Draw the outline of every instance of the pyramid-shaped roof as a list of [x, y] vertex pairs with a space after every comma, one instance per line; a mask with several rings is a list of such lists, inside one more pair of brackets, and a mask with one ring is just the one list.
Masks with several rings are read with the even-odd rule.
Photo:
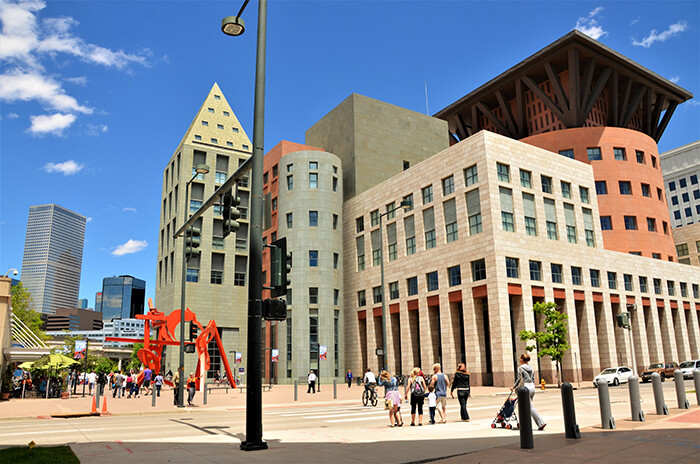
[[179, 145], [188, 144], [203, 144], [242, 151], [250, 153], [252, 149], [252, 144], [246, 133], [216, 82], [215, 82], [193, 120], [189, 126]]

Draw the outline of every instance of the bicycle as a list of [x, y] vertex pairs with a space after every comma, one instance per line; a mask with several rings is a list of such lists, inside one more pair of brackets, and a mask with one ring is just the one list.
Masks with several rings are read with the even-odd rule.
[[378, 400], [378, 395], [376, 389], [374, 385], [371, 385], [368, 392], [368, 390], [364, 390], [362, 394], [362, 400], [363, 406], [367, 406], [369, 402], [373, 407], [376, 407]]

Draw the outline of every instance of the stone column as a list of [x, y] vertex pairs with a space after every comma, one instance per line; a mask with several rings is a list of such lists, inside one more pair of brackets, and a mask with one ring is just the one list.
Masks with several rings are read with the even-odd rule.
[[581, 374], [582, 380], [590, 380], [601, 371], [601, 366], [600, 355], [596, 330], [595, 311], [594, 306], [590, 292], [587, 292], [585, 301], [576, 303], [577, 307], [577, 320], [579, 340], [579, 348], [577, 356], [580, 363]]
[[683, 309], [682, 302], [678, 302], [678, 308], [672, 310], [673, 319], [678, 355], [678, 361], [679, 363], [684, 361], [690, 359], [690, 348], [688, 332], [684, 315], [685, 310]]
[[664, 358], [661, 337], [660, 325], [657, 308], [651, 304], [648, 306], [643, 306], [644, 319], [646, 332], [646, 345], [648, 349], [649, 361], [645, 367], [648, 367], [651, 363], [662, 362]]
[[659, 307], [658, 304], [659, 300], [657, 298], [656, 302], [659, 315], [661, 338], [663, 344], [664, 358], [660, 360], [660, 362], [671, 361], [678, 359], [678, 355], [673, 326], [670, 304], [669, 300], [660, 300], [664, 302], [664, 307]]

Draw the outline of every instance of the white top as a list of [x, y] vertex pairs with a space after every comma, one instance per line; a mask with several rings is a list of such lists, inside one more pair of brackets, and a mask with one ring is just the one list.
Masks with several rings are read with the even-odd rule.
[[96, 375], [94, 372], [90, 372], [92, 373], [89, 373], [87, 377], [88, 377], [88, 382], [91, 383], [96, 383]]
[[311, 372], [308, 377], [308, 383], [316, 381], [316, 377], [317, 378], [315, 373]]
[[436, 395], [434, 391], [432, 392], [430, 392], [427, 397], [428, 399], [428, 407], [436, 407]]
[[375, 383], [376, 385], [376, 377], [374, 373], [370, 371], [368, 372], [366, 372], [364, 376], [364, 383], [366, 384]]

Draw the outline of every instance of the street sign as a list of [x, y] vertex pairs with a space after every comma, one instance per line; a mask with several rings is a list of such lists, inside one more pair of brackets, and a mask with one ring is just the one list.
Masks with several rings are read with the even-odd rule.
[[271, 362], [278, 362], [279, 354], [279, 349], [272, 349], [271, 352]]
[[320, 345], [319, 348], [319, 359], [322, 360], [327, 360], [327, 346], [325, 345]]
[[238, 371], [239, 373], [243, 373], [245, 372], [245, 368], [243, 367], [239, 367]]
[[376, 356], [382, 356], [384, 355], [383, 348], [376, 348], [375, 353]]

